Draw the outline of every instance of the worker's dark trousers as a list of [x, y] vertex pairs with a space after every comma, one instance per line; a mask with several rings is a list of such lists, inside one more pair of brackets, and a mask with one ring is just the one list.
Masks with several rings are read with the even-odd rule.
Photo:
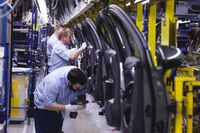
[[40, 109], [36, 109], [35, 118], [35, 127], [36, 133], [61, 133], [62, 130], [63, 120], [61, 113], [62, 112], [59, 113], [55, 111], [51, 111]]

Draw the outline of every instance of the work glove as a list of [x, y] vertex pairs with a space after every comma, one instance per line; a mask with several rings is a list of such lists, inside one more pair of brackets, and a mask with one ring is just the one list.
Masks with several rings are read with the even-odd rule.
[[84, 49], [88, 46], [87, 45], [85, 41], [83, 44], [82, 42], [81, 48]]
[[67, 104], [69, 105], [65, 105], [65, 111], [72, 112], [76, 112], [76, 111], [84, 109], [86, 106], [84, 105], [75, 105]]

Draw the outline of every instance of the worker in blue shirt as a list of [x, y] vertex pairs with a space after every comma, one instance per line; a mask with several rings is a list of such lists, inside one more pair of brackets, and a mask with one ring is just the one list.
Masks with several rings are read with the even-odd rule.
[[82, 70], [77, 67], [73, 66], [66, 66], [68, 67], [63, 67], [56, 70], [46, 76], [41, 82], [36, 89], [34, 93], [34, 102], [37, 108], [36, 110], [35, 117], [35, 125], [36, 133], [61, 133], [62, 129], [63, 120], [66, 112], [75, 112], [84, 108], [86, 106], [82, 105], [71, 105], [70, 102], [78, 95], [81, 90], [83, 85], [87, 82], [87, 79], [85, 74]]
[[66, 47], [69, 45], [70, 45], [72, 36], [73, 34], [71, 30], [67, 28], [61, 32], [60, 33], [58, 37], [59, 41], [53, 48], [51, 56], [50, 68], [49, 71], [51, 72], [56, 69], [62, 67], [69, 65], [70, 65], [70, 61], [73, 60], [77, 59], [78, 57], [84, 50], [87, 46], [85, 42], [82, 44], [80, 48], [71, 50]]
[[58, 37], [59, 33], [64, 30], [64, 27], [61, 25], [56, 25], [54, 29], [55, 31], [50, 37], [47, 41], [47, 52], [48, 60], [47, 65], [50, 66], [51, 54], [52, 50], [54, 45], [57, 44], [58, 40], [59, 42]]

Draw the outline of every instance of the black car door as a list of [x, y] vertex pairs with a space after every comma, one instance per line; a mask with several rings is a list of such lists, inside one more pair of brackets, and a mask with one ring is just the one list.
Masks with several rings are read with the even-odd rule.
[[[137, 28], [126, 13], [121, 9], [115, 5], [110, 5], [107, 10], [104, 11], [102, 16], [107, 16], [107, 22], [109, 23], [101, 22], [98, 27], [107, 27], [109, 33], [105, 33], [102, 29], [100, 33], [104, 42], [108, 42], [105, 36], [108, 36], [105, 34], [114, 34], [115, 37], [111, 36], [110, 42], [117, 40], [113, 45], [114, 49], [116, 49], [117, 58], [120, 63], [118, 71], [114, 73], [119, 73], [121, 77], [119, 81], [120, 91], [117, 92], [124, 92], [120, 95], [121, 100], [119, 102], [121, 101], [121, 128], [122, 132], [127, 133], [156, 133], [154, 132], [163, 133], [167, 133], [169, 126], [168, 124], [169, 114], [167, 110], [168, 101], [167, 92], [163, 82], [163, 80], [153, 65], [150, 53], [146, 42], [141, 34]], [[113, 110], [113, 112], [117, 112], [117, 110]]]
[[[81, 45], [84, 41], [85, 43], [85, 38], [82, 32], [82, 25], [79, 23], [75, 25], [74, 28], [74, 32], [75, 38], [77, 45], [78, 48], [82, 46]], [[83, 56], [80, 61], [80, 65], [81, 69], [85, 70], [86, 66], [87, 66], [87, 62], [86, 58], [87, 56], [85, 52], [84, 51]]]
[[74, 33], [78, 46], [79, 48], [81, 43], [82, 44], [84, 41], [84, 37], [82, 33], [82, 25], [79, 23], [75, 25], [74, 28]]
[[93, 85], [94, 79], [94, 75], [93, 71], [94, 73], [95, 57], [95, 50], [96, 46], [94, 40], [94, 39], [91, 32], [89, 28], [90, 28], [87, 22], [89, 22], [89, 19], [87, 19], [82, 22], [82, 32], [84, 36], [84, 39], [87, 44], [87, 47], [85, 51], [83, 52], [85, 53], [83, 58], [85, 58], [85, 64], [86, 62], [85, 66], [86, 65], [84, 69], [86, 70], [88, 77], [88, 85], [89, 93], [93, 93], [94, 90]]
[[96, 27], [92, 21], [88, 18], [87, 18], [83, 21], [82, 26], [83, 24], [83, 33], [86, 33], [83, 35], [87, 36], [87, 37], [89, 41], [88, 51], [90, 56], [89, 55], [90, 67], [91, 65], [90, 70], [91, 76], [92, 86], [94, 86], [94, 92], [93, 92], [95, 100], [99, 103], [103, 103], [104, 101], [103, 89], [103, 76], [102, 71], [104, 71], [102, 65], [102, 49], [101, 42], [98, 35], [96, 31]]
[[107, 121], [107, 123], [111, 126], [118, 127], [119, 129], [120, 125], [120, 118], [121, 120], [120, 113], [121, 115], [120, 106], [120, 77], [121, 77], [119, 72], [120, 70], [120, 59], [118, 56], [117, 51], [118, 51], [115, 46], [119, 41], [118, 36], [117, 38], [116, 33], [112, 27], [112, 25], [108, 15], [107, 14], [106, 10], [103, 9], [97, 18], [96, 25], [98, 34], [101, 40], [103, 52], [103, 56], [105, 65], [104, 87], [104, 97], [106, 102], [105, 113]]

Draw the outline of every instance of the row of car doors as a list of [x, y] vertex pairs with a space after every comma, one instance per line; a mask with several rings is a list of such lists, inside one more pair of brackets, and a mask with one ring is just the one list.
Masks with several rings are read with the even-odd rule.
[[95, 100], [103, 105], [107, 122], [110, 126], [120, 128], [123, 133], [165, 133], [169, 132], [169, 113], [167, 110], [167, 106], [169, 103], [167, 92], [160, 73], [154, 68], [147, 43], [138, 29], [127, 14], [122, 9], [115, 5], [110, 5], [107, 9], [102, 9], [97, 18], [95, 24], [87, 17], [82, 23], [78, 24], [74, 27], [74, 32], [79, 44], [86, 42], [88, 46], [82, 58], [81, 66], [88, 74], [88, 87], [91, 93], [93, 93]]

